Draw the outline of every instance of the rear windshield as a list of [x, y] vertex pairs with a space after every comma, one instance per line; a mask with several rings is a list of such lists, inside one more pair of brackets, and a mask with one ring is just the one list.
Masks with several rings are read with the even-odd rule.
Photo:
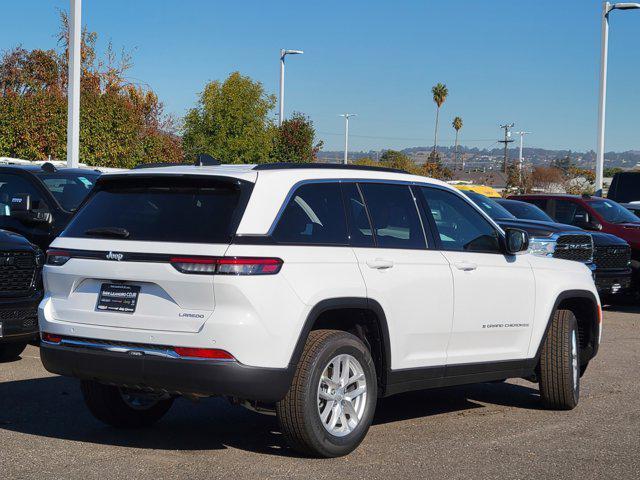
[[141, 177], [136, 175], [118, 179], [105, 179], [96, 189], [71, 222], [61, 236], [67, 237], [102, 238], [166, 242], [211, 243], [229, 242], [236, 229], [250, 193], [251, 184], [235, 180], [198, 177]]

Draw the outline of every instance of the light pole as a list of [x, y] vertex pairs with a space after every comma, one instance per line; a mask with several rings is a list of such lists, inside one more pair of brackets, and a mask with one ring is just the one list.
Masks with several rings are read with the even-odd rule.
[[603, 186], [604, 156], [605, 126], [607, 75], [608, 49], [609, 17], [609, 13], [613, 10], [621, 10], [640, 9], [640, 3], [628, 3], [630, 2], [612, 4], [608, 2], [603, 2], [602, 21], [601, 60], [599, 98], [598, 123], [598, 129], [595, 190], [597, 195], [601, 197]]
[[280, 49], [280, 87], [279, 110], [279, 114], [278, 125], [281, 126], [283, 122], [284, 118], [284, 81], [285, 59], [286, 55], [292, 55], [301, 54], [305, 53], [301, 50], [294, 50]]
[[68, 49], [68, 106], [67, 139], [67, 167], [77, 167], [79, 163], [79, 127], [80, 105], [80, 84], [81, 62], [81, 0], [70, 0], [70, 15]]
[[343, 163], [346, 165], [348, 162], [348, 147], [349, 125], [349, 118], [355, 116], [357, 116], [357, 114], [349, 113], [344, 113], [346, 114], [341, 114], [340, 116], [345, 118], [345, 137], [344, 158]]
[[521, 181], [522, 176], [523, 160], [523, 147], [524, 137], [526, 134], [530, 134], [531, 132], [524, 131], [515, 132], [520, 136], [519, 151], [519, 176]]

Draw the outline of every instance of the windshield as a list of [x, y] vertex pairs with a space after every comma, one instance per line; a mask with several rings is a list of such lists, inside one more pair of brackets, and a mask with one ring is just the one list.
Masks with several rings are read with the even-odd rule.
[[99, 176], [99, 173], [69, 173], [59, 172], [51, 173], [43, 172], [37, 174], [38, 177], [60, 205], [65, 211], [75, 211], [91, 190]]
[[596, 200], [588, 201], [588, 204], [606, 221], [614, 224], [631, 222], [636, 224], [639, 220], [638, 217], [614, 201], [604, 199], [606, 200]]
[[197, 243], [210, 243], [229, 242], [238, 225], [240, 216], [244, 210], [241, 200], [243, 191], [249, 193], [250, 189], [235, 181], [193, 177], [186, 178], [165, 176], [152, 178], [129, 175], [128, 178], [110, 179], [100, 184], [63, 233], [63, 237], [100, 238], [117, 238], [133, 240]]
[[542, 210], [536, 206], [525, 202], [515, 201], [506, 201], [500, 204], [519, 219], [539, 221], [550, 222], [556, 222]]
[[469, 191], [462, 191], [466, 195], [491, 218], [495, 220], [500, 219], [517, 219], [514, 215], [495, 201], [483, 195]]

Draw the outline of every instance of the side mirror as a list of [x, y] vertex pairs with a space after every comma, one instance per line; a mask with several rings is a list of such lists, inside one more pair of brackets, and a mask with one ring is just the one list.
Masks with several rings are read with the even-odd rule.
[[592, 218], [587, 222], [587, 229], [592, 230], [598, 231], [602, 230], [603, 227], [601, 223], [599, 223], [596, 219]]
[[51, 213], [42, 211], [34, 210], [32, 206], [31, 198], [29, 194], [16, 194], [11, 197], [10, 204], [10, 208], [11, 216], [14, 217], [24, 223], [35, 224], [46, 224], [51, 223], [52, 219]]
[[507, 254], [513, 255], [527, 251], [529, 247], [529, 236], [527, 232], [523, 230], [511, 228], [507, 228], [505, 231], [505, 249]]

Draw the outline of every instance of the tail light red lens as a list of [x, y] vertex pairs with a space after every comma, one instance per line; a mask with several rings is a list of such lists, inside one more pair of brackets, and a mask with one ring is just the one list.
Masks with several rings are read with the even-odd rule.
[[197, 358], [207, 359], [230, 360], [236, 360], [233, 356], [227, 352], [223, 350], [217, 349], [195, 348], [181, 347], [174, 347], [175, 352], [182, 357]]
[[197, 274], [243, 275], [268, 275], [277, 274], [282, 267], [283, 261], [278, 258], [231, 257], [216, 258], [196, 257], [175, 257], [170, 259], [172, 266], [182, 273]]
[[46, 342], [59, 344], [63, 338], [60, 336], [45, 332], [42, 332], [41, 335], [42, 340]]
[[65, 264], [71, 257], [70, 253], [62, 250], [57, 250], [51, 249], [47, 250], [46, 257], [46, 264], [48, 265], [61, 266]]

